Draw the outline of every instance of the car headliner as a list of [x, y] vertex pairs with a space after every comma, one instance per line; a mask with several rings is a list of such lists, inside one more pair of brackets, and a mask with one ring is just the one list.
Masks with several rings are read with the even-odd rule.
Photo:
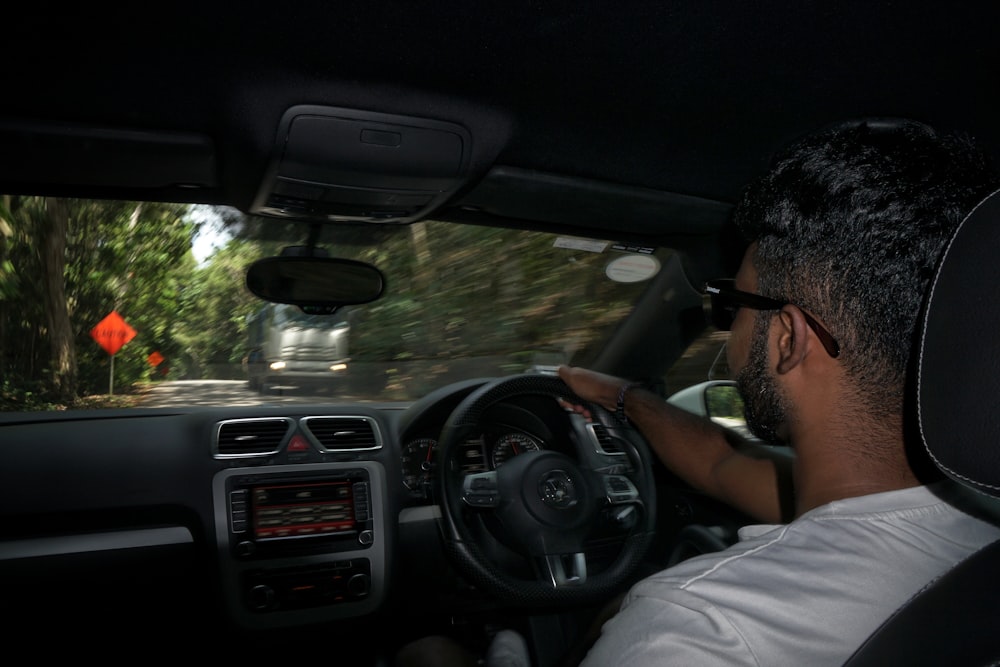
[[0, 58], [5, 93], [0, 119], [0, 193], [99, 196], [226, 204], [250, 210], [276, 149], [276, 130], [286, 109], [304, 104], [415, 116], [458, 124], [468, 130], [472, 147], [468, 167], [446, 204], [428, 213], [434, 217], [475, 222], [498, 218], [542, 222], [570, 232], [607, 229], [639, 239], [675, 242], [684, 235], [718, 232], [745, 183], [765, 168], [773, 152], [795, 137], [823, 125], [858, 116], [903, 116], [969, 132], [1000, 154], [996, 87], [1000, 49], [993, 33], [1000, 17], [998, 3], [897, 2], [856, 0], [835, 3], [643, 2], [456, 2], [412, 3], [371, 0], [365, 2], [229, 3], [178, 3], [146, 15], [139, 8], [101, 13], [92, 4], [51, 11], [36, 7], [9, 12]]

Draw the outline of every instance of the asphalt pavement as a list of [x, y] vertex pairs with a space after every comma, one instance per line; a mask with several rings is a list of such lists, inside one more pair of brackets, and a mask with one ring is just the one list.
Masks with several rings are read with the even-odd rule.
[[314, 404], [346, 399], [344, 397], [334, 397], [307, 391], [293, 385], [282, 387], [263, 395], [250, 389], [244, 380], [178, 380], [159, 383], [149, 391], [141, 407], [223, 406], [228, 407], [285, 404]]

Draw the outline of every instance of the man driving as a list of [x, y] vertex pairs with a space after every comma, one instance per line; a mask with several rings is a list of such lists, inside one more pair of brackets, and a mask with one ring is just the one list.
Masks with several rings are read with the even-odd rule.
[[720, 427], [673, 407], [654, 394], [620, 379], [579, 368], [561, 367], [558, 374], [581, 398], [623, 413], [640, 430], [665, 465], [697, 489], [725, 501], [765, 523], [743, 527], [735, 546], [696, 557], [640, 581], [629, 591], [584, 660], [583, 665], [842, 665], [882, 621], [925, 585], [1000, 535], [998, 528], [967, 510], [949, 485], [930, 475], [907, 445], [907, 374], [923, 297], [943, 249], [963, 216], [998, 185], [995, 175], [969, 141], [910, 121], [872, 121], [841, 125], [803, 138], [779, 157], [768, 174], [746, 189], [733, 218], [749, 245], [734, 279], [708, 282], [715, 326], [731, 331], [726, 353], [746, 409], [747, 426], [761, 440], [789, 445], [795, 453], [790, 472], [768, 458], [743, 453]]
[[[908, 372], [923, 299], [942, 251], [965, 214], [1000, 185], [996, 173], [969, 139], [907, 120], [870, 120], [843, 124], [806, 136], [779, 155], [769, 172], [745, 190], [733, 218], [748, 245], [734, 279], [711, 280], [706, 286], [717, 328], [730, 331], [726, 354], [745, 405], [747, 425], [760, 440], [788, 445], [795, 453], [790, 467], [734, 441], [734, 434], [626, 380], [579, 367], [560, 366], [558, 375], [582, 399], [624, 416], [639, 430], [663, 463], [695, 489], [726, 502], [762, 523], [742, 527], [737, 543], [720, 551], [696, 556], [639, 581], [598, 620], [599, 636], [571, 653], [563, 664], [589, 667], [661, 665], [842, 665], [877, 627], [924, 586], [985, 545], [1000, 538], [1000, 528], [979, 516], [919, 453], [907, 446]], [[406, 648], [396, 665], [477, 664], [476, 660], [439, 637]], [[517, 634], [504, 630], [490, 648], [484, 664], [494, 667], [525, 667], [530, 664], [527, 646]], [[438, 660], [420, 661], [420, 648]], [[569, 406], [589, 417], [586, 406]]]

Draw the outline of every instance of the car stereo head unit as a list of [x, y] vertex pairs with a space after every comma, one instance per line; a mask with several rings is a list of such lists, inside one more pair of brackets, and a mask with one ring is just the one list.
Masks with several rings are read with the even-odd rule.
[[332, 535], [356, 531], [353, 485], [347, 481], [274, 484], [250, 487], [250, 526], [253, 537], [260, 540]]
[[269, 628], [317, 623], [369, 614], [380, 608], [386, 593], [386, 541], [385, 468], [377, 461], [346, 461], [304, 465], [279, 465], [231, 468], [218, 471], [213, 480], [214, 518], [227, 605], [239, 625], [248, 628]]
[[230, 542], [234, 556], [243, 559], [265, 558], [295, 553], [343, 551], [367, 548], [374, 540], [368, 471], [360, 468], [326, 473], [321, 476], [256, 475], [230, 477], [228, 491]]

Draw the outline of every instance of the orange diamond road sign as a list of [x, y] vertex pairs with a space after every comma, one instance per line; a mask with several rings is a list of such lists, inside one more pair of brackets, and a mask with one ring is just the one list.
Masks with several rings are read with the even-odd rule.
[[113, 356], [127, 343], [135, 337], [137, 332], [123, 320], [117, 311], [113, 311], [90, 331], [92, 337], [108, 354]]
[[147, 358], [148, 363], [153, 366], [157, 366], [164, 361], [164, 357], [157, 351], [153, 351]]

